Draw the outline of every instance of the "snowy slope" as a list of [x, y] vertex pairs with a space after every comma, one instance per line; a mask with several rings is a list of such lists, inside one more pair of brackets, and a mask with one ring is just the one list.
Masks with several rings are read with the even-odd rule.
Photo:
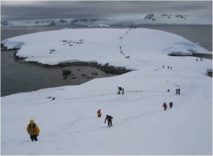
[[[183, 50], [192, 49], [196, 52], [203, 53], [209, 53], [208, 51], [179, 36], [165, 32], [146, 29], [134, 29], [130, 30], [124, 29], [88, 29], [72, 30], [66, 29], [63, 30], [39, 33], [12, 38], [3, 42], [9, 44], [11, 42], [21, 42], [25, 43], [21, 48], [17, 55], [28, 57], [27, 61], [37, 61], [41, 63], [54, 64], [61, 62], [78, 60], [83, 61], [96, 61], [103, 64], [110, 63], [111, 65], [127, 67], [135, 70], [125, 74], [108, 78], [102, 78], [93, 80], [81, 85], [44, 89], [32, 92], [16, 94], [2, 98], [2, 154], [12, 154], [29, 155], [34, 154], [38, 155], [69, 154], [114, 154], [118, 155], [147, 154], [170, 155], [183, 154], [187, 155], [198, 154], [212, 154], [212, 100], [211, 102], [212, 90], [211, 85], [212, 79], [206, 75], [206, 70], [211, 68], [212, 60], [195, 61], [195, 57], [172, 57], [167, 55], [170, 48], [174, 53], [174, 49]], [[28, 123], [32, 117], [41, 129], [38, 142], [31, 142], [29, 137], [25, 129]], [[113, 115], [113, 128], [108, 127], [104, 122], [105, 114]], [[175, 107], [164, 112], [162, 106], [163, 102], [168, 103], [172, 101]], [[125, 95], [117, 95], [117, 86], [121, 86], [125, 88]], [[102, 111], [102, 118], [97, 118], [96, 111], [100, 108]], [[175, 88], [181, 88], [181, 95], [175, 95]], [[49, 50], [55, 48], [55, 53], [50, 54]], [[178, 48], [174, 46], [178, 44], [185, 45]], [[73, 45], [73, 41], [82, 43]], [[172, 66], [172, 70], [167, 68], [167, 66]], [[70, 42], [60, 42], [65, 40]], [[129, 59], [124, 58], [129, 55]], [[72, 42], [73, 46], [69, 46]], [[165, 68], [161, 67], [165, 64]], [[170, 92], [166, 92], [169, 88]], [[55, 100], [51, 99], [55, 96]]]

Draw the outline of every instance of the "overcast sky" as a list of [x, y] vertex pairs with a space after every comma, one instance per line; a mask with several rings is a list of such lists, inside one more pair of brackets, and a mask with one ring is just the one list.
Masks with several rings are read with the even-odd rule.
[[57, 18], [55, 19], [62, 18], [116, 18], [124, 16], [139, 16], [145, 14], [153, 13], [157, 13], [162, 14], [162, 13], [173, 14], [192, 15], [207, 16], [212, 20], [212, 1], [13, 1], [1, 0], [1, 19], [6, 20], [13, 19], [52, 19]]

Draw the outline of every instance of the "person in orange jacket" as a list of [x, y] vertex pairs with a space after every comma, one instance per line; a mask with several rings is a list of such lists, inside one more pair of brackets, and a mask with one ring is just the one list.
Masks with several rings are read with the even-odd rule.
[[100, 108], [97, 112], [97, 115], [100, 119], [101, 115], [101, 110]]
[[33, 140], [38, 141], [37, 136], [39, 135], [40, 131], [39, 127], [36, 125], [36, 122], [35, 124], [33, 119], [31, 119], [29, 124], [28, 124], [26, 129], [29, 135], [30, 135], [31, 141], [35, 141]]
[[166, 112], [167, 106], [168, 105], [164, 102], [163, 106], [162, 106]]

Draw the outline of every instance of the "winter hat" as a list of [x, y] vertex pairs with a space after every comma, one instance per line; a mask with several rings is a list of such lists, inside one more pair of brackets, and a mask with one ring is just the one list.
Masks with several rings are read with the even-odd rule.
[[30, 121], [30, 124], [33, 124], [34, 122], [34, 120], [32, 118]]

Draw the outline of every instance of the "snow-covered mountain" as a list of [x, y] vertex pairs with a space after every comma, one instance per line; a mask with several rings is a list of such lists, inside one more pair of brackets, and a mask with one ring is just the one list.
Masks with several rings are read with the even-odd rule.
[[1, 23], [2, 27], [18, 27], [27, 26], [31, 27], [42, 26], [63, 26], [61, 27], [76, 26], [93, 27], [108, 27], [110, 26], [105, 23], [108, 23], [108, 20], [96, 19], [48, 19], [44, 20], [20, 20], [6, 21], [2, 21]]
[[120, 19], [112, 20], [113, 22], [113, 24], [122, 25], [134, 25], [138, 26], [143, 25], [206, 25], [204, 24], [208, 25], [212, 24], [211, 19], [206, 18], [208, 17], [203, 17], [187, 15], [183, 15], [177, 14], [179, 15], [163, 14], [146, 14], [148, 15], [138, 16], [134, 18], [130, 17], [125, 17]]
[[162, 14], [149, 14], [145, 16], [143, 20], [142, 24], [211, 24], [211, 21], [209, 21], [205, 18], [207, 17], [201, 17], [188, 15], [184, 15], [176, 14], [178, 15]]
[[[207, 76], [207, 70], [212, 69], [212, 60], [206, 59], [198, 60], [194, 57], [173, 57], [167, 55], [174, 53], [183, 55], [204, 54], [212, 54], [209, 51], [178, 35], [161, 31], [145, 29], [114, 29], [108, 28], [102, 29], [88, 28], [86, 29], [67, 29], [29, 34], [8, 39], [3, 41], [4, 46], [11, 48], [19, 46], [18, 56], [25, 58], [25, 61], [34, 61], [44, 64], [54, 65], [54, 64], [80, 61], [87, 62], [94, 62], [132, 69], [132, 71], [122, 75], [111, 77], [95, 79], [81, 85], [50, 88], [7, 96], [1, 98], [1, 151], [3, 155], [48, 155], [212, 155], [212, 78]], [[30, 119], [34, 119], [41, 131], [38, 137], [39, 142], [31, 142], [29, 135], [26, 131], [26, 127]], [[113, 117], [113, 127], [108, 127], [104, 122], [107, 113]], [[164, 102], [168, 103], [173, 102], [173, 108], [164, 111], [162, 107]], [[117, 95], [117, 86], [124, 87], [124, 95]], [[96, 113], [99, 108], [102, 112], [102, 117], [98, 118]], [[181, 88], [180, 95], [175, 94], [177, 88]]]
[[74, 26], [93, 27], [100, 27], [119, 26], [129, 26], [136, 25], [134, 26], [147, 25], [157, 25], [182, 24], [201, 24], [205, 25], [206, 24], [211, 24], [211, 20], [207, 19], [207, 17], [203, 17], [184, 15], [180, 15], [160, 14], [146, 14], [148, 15], [143, 15], [135, 17], [132, 16], [128, 17], [123, 17], [107, 19], [56, 19], [36, 20], [23, 20], [3, 21], [1, 23], [2, 27], [21, 26], [63, 26], [70, 27]]
[[6, 26], [14, 26], [18, 27], [25, 26], [33, 27], [36, 26], [34, 27], [39, 26], [67, 26], [69, 22], [67, 20], [61, 19], [53, 20], [55, 19], [48, 19], [44, 20], [20, 20], [4, 21], [8, 23], [8, 25], [2, 25], [3, 27]]
[[10, 27], [15, 26], [13, 24], [5, 20], [1, 21], [1, 26], [4, 27]]

